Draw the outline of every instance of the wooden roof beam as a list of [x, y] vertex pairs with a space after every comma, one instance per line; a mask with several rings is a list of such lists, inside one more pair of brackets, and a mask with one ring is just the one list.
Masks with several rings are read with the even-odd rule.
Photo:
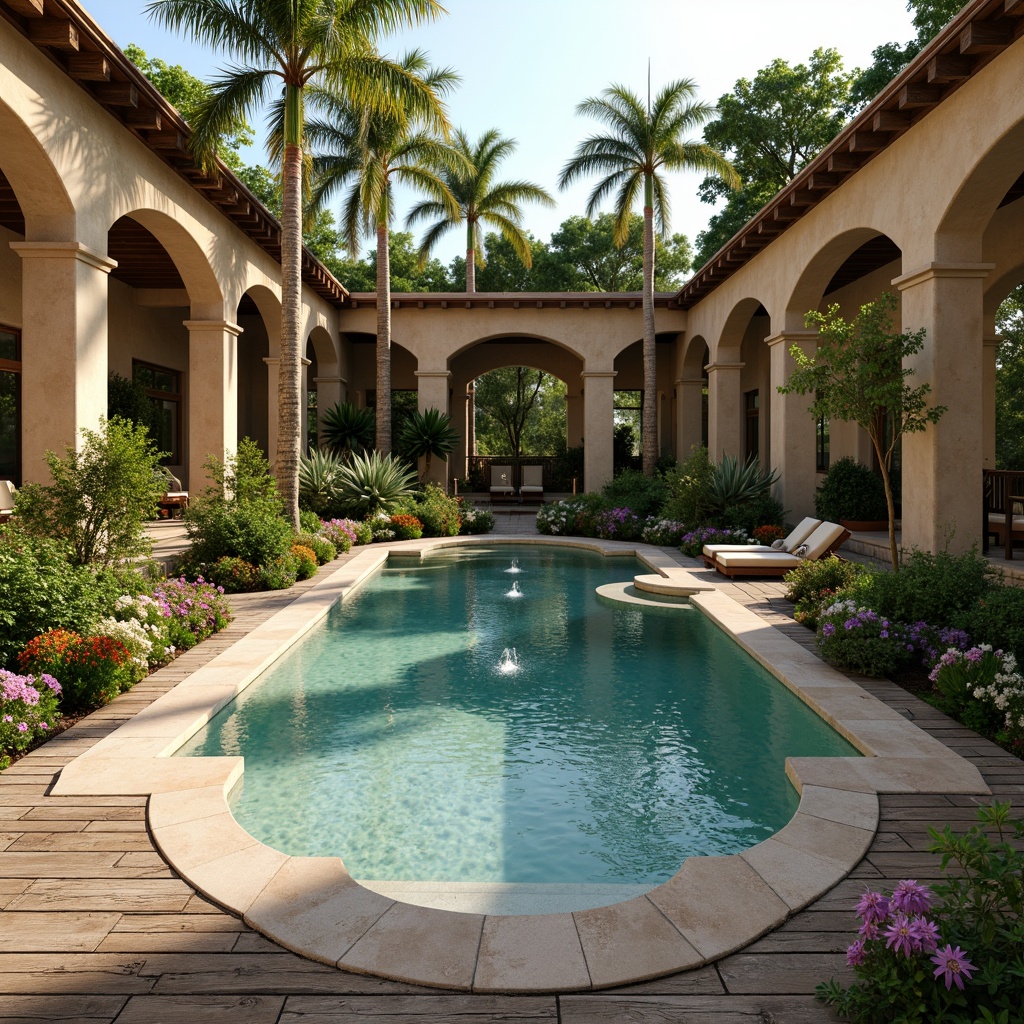
[[115, 107], [138, 108], [139, 94], [136, 86], [128, 82], [100, 82], [95, 85], [94, 92], [97, 99], [105, 105]]
[[910, 114], [892, 110], [881, 110], [875, 113], [872, 122], [872, 128], [874, 132], [882, 132], [889, 133], [906, 131], [912, 124], [912, 118]]
[[971, 76], [973, 64], [969, 56], [957, 54], [939, 54], [930, 60], [927, 66], [927, 79], [929, 83], [943, 84], [965, 80]]
[[807, 187], [811, 192], [828, 191], [837, 188], [841, 181], [840, 175], [819, 171], [815, 171], [810, 174], [807, 181]]
[[1004, 14], [1016, 17], [1024, 16], [1024, 0], [1005, 0], [1004, 5]]
[[829, 172], [848, 172], [857, 170], [861, 165], [862, 161], [858, 156], [851, 152], [837, 152], [828, 155], [828, 168]]
[[77, 27], [67, 20], [45, 17], [39, 20], [29, 20], [28, 25], [28, 34], [30, 41], [37, 45], [62, 50], [77, 51], [79, 47], [79, 35]]
[[91, 51], [72, 53], [67, 57], [67, 71], [75, 80], [83, 81], [109, 82], [111, 75], [111, 67], [109, 62], [102, 53]]
[[960, 37], [960, 54], [983, 54], [992, 52], [1002, 48], [1012, 41], [1013, 33], [1012, 27], [994, 22], [984, 22], [976, 21], [967, 25], [962, 31]]
[[850, 139], [849, 146], [850, 153], [871, 153], [876, 152], [882, 149], [886, 146], [888, 140], [882, 138], [879, 134], [863, 131], [856, 131]]
[[44, 13], [44, 5], [43, 0], [7, 0], [8, 5], [17, 13], [25, 17], [34, 18], [42, 17]]
[[162, 118], [160, 112], [152, 108], [140, 108], [135, 110], [129, 109], [125, 110], [122, 116], [122, 120], [125, 125], [140, 130], [159, 131], [162, 127]]
[[819, 202], [821, 197], [814, 194], [809, 190], [795, 190], [791, 193], [789, 202], [791, 206], [802, 210], [814, 206]]
[[147, 143], [154, 149], [171, 152], [185, 152], [186, 148], [184, 136], [180, 133], [173, 130], [154, 132], [147, 136]]
[[942, 96], [939, 88], [922, 84], [910, 83], [902, 88], [899, 94], [898, 105], [900, 110], [916, 109], [934, 106]]

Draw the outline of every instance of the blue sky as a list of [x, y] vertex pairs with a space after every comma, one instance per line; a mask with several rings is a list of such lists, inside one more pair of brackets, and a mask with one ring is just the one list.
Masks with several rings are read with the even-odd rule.
[[[564, 193], [557, 193], [556, 180], [561, 166], [596, 124], [575, 115], [576, 104], [615, 82], [643, 93], [650, 59], [653, 89], [682, 76], [696, 80], [701, 98], [713, 102], [742, 77], [751, 77], [778, 56], [792, 63], [805, 61], [817, 46], [837, 48], [848, 68], [870, 64], [871, 49], [883, 42], [908, 40], [914, 34], [904, 0], [858, 0], [854, 4], [825, 0], [583, 0], [442, 0], [449, 14], [438, 22], [382, 42], [382, 50], [395, 55], [417, 46], [428, 51], [435, 64], [453, 66], [463, 78], [449, 104], [452, 122], [474, 137], [493, 126], [518, 140], [518, 151], [503, 166], [503, 177], [530, 180], [546, 187], [558, 200], [557, 209], [527, 208], [526, 227], [545, 241], [566, 217], [582, 213], [592, 182], [585, 182]], [[181, 64], [204, 79], [214, 74], [221, 58], [147, 20], [142, 0], [82, 0], [87, 10], [118, 46], [134, 41], [150, 55]], [[672, 230], [695, 238], [714, 209], [696, 199], [697, 175], [671, 176]], [[436, 254], [446, 262], [464, 247], [460, 235], [454, 231], [440, 243]], [[247, 157], [253, 162], [266, 162], [259, 149]]]

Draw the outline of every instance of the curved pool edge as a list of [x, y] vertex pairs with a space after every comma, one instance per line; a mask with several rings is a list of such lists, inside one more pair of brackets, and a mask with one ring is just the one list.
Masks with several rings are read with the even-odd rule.
[[371, 891], [350, 878], [339, 858], [290, 857], [260, 843], [239, 825], [228, 809], [227, 794], [243, 772], [241, 757], [170, 759], [169, 755], [391, 556], [418, 557], [438, 547], [557, 544], [613, 555], [634, 555], [662, 576], [688, 578], [689, 572], [661, 548], [597, 540], [490, 536], [369, 546], [66, 767], [52, 790], [55, 796], [149, 796], [148, 823], [155, 842], [170, 866], [196, 889], [287, 949], [344, 969], [427, 986], [477, 992], [583, 991], [618, 986], [702, 966], [749, 944], [845, 878], [865, 854], [877, 828], [879, 793], [990, 793], [976, 768], [718, 589], [696, 593], [691, 602], [867, 756], [860, 758], [790, 758], [785, 770], [802, 797], [796, 815], [775, 835], [738, 855], [688, 858], [673, 879], [634, 899], [593, 910], [528, 916], [474, 914], [412, 906]]

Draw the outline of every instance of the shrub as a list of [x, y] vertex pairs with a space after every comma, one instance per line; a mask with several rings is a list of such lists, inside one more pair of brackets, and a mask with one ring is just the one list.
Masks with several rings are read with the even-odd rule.
[[694, 446], [685, 461], [674, 470], [668, 472], [665, 477], [668, 495], [660, 513], [666, 518], [686, 523], [693, 527], [705, 525], [710, 514], [710, 494], [715, 468], [710, 460], [707, 448]]
[[[817, 986], [817, 997], [836, 1008], [842, 1018], [858, 1024], [893, 1021], [917, 1024], [945, 1021], [958, 1024], [1004, 1024], [1017, 1020], [1024, 1001], [1024, 978], [1019, 951], [1024, 947], [1024, 855], [1020, 849], [1024, 834], [1024, 822], [1010, 819], [1009, 803], [978, 807], [979, 824], [957, 837], [947, 824], [941, 832], [929, 827], [931, 853], [939, 854], [945, 878], [933, 891], [911, 880], [902, 881], [889, 896], [866, 890], [856, 908], [861, 919], [860, 938], [847, 949], [847, 963], [856, 970], [857, 981], [845, 989], [834, 980]], [[956, 871], [947, 874], [951, 862], [956, 864]]]
[[390, 454], [384, 455], [374, 451], [364, 455], [353, 454], [349, 463], [341, 467], [336, 489], [337, 506], [344, 514], [366, 519], [380, 511], [389, 512], [401, 501], [411, 494], [416, 483], [416, 476], [402, 460]]
[[298, 472], [299, 498], [302, 511], [300, 515], [300, 525], [302, 524], [301, 515], [331, 516], [339, 505], [338, 488], [343, 460], [340, 454], [330, 451], [312, 450], [308, 457], [301, 458]]
[[1012, 586], [994, 586], [985, 592], [974, 602], [953, 617], [953, 624], [964, 630], [976, 642], [982, 642], [998, 646], [1014, 654], [1018, 662], [1024, 664], [1024, 588]]
[[85, 633], [99, 617], [111, 609], [120, 589], [118, 581], [110, 571], [70, 565], [57, 542], [35, 537], [27, 537], [12, 524], [0, 529], [0, 666], [15, 667], [17, 654], [38, 633], [59, 627]]
[[348, 458], [352, 452], [360, 453], [373, 446], [376, 429], [374, 410], [369, 408], [356, 408], [352, 403], [337, 403], [324, 411], [321, 420], [321, 443], [328, 449], [344, 458]]
[[1016, 658], [985, 643], [965, 651], [950, 647], [943, 653], [929, 676], [940, 696], [935, 702], [940, 708], [977, 732], [993, 737], [1017, 751], [1024, 752], [1024, 678], [1017, 669]]
[[763, 525], [755, 528], [749, 532], [753, 540], [759, 545], [766, 546], [770, 546], [777, 540], [783, 539], [785, 535], [782, 525], [772, 525]]
[[398, 540], [410, 540], [419, 539], [423, 534], [423, 524], [416, 516], [402, 513], [396, 513], [391, 516], [391, 524]]
[[262, 589], [273, 590], [287, 589], [295, 584], [298, 574], [297, 560], [289, 554], [275, 559], [259, 567], [259, 578]]
[[150, 658], [153, 648], [153, 643], [142, 624], [134, 619], [122, 620], [112, 617], [106, 617], [99, 620], [92, 629], [91, 637], [104, 637], [115, 640], [124, 646], [130, 655], [130, 662], [126, 668], [127, 686], [122, 683], [122, 688], [126, 689], [146, 676], [148, 672]]
[[293, 544], [291, 548], [291, 555], [294, 560], [297, 579], [302, 580], [309, 579], [316, 575], [317, 569], [319, 564], [315, 553], [312, 549], [300, 544]]
[[649, 517], [642, 528], [641, 537], [644, 542], [659, 546], [679, 547], [683, 537], [688, 531], [685, 524], [672, 520]]
[[153, 598], [157, 602], [162, 615], [167, 619], [170, 638], [173, 645], [180, 650], [186, 650], [223, 628], [231, 621], [231, 613], [227, 602], [223, 596], [223, 589], [200, 578], [192, 583], [181, 576], [163, 581], [154, 588]]
[[786, 598], [796, 604], [794, 619], [814, 629], [817, 624], [817, 613], [823, 603], [832, 603], [831, 599], [841, 591], [846, 591], [855, 580], [864, 576], [867, 571], [863, 565], [845, 561], [833, 555], [814, 561], [807, 561], [786, 573], [783, 580], [787, 587]]
[[736, 516], [742, 507], [768, 497], [771, 488], [777, 479], [776, 472], [761, 468], [756, 455], [741, 464], [736, 456], [723, 456], [721, 462], [714, 467], [707, 495], [710, 515], [717, 519], [726, 514]]
[[[582, 484], [584, 476], [584, 451], [582, 445], [566, 449], [557, 455], [550, 467], [550, 478], [552, 486], [555, 490], [566, 491], [572, 490], [575, 483]], [[479, 489], [486, 489], [486, 482], [481, 479]]]
[[338, 553], [347, 553], [355, 543], [365, 543], [365, 541], [357, 541], [357, 530], [359, 526], [355, 521], [344, 519], [335, 519], [321, 522], [321, 533], [328, 541], [334, 545]]
[[80, 445], [67, 447], [65, 459], [48, 450], [45, 457], [53, 481], [52, 485], [26, 484], [18, 494], [17, 509], [20, 530], [35, 536], [56, 538], [67, 545], [73, 565], [111, 565], [150, 553], [153, 545], [145, 530], [145, 522], [156, 517], [156, 502], [164, 488], [158, 477], [160, 455], [144, 427], [116, 418], [101, 422], [99, 432], [82, 428]]
[[849, 456], [832, 463], [814, 497], [815, 513], [821, 519], [837, 523], [842, 519], [850, 521], [888, 521], [888, 511], [882, 478], [870, 469]]
[[334, 544], [325, 536], [319, 533], [301, 533], [294, 538], [293, 543], [299, 544], [312, 550], [317, 558], [318, 564], [322, 565], [334, 560], [337, 556], [338, 551]]
[[728, 507], [716, 515], [715, 521], [722, 526], [744, 531], [748, 534], [752, 534], [754, 530], [765, 525], [781, 528], [786, 514], [784, 506], [767, 492], [763, 493], [737, 505]]
[[62, 679], [61, 705], [64, 710], [78, 710], [99, 706], [109, 702], [123, 689], [129, 688], [134, 680], [131, 652], [120, 641], [104, 636], [85, 637], [70, 631], [59, 629], [41, 634], [28, 643], [17, 659], [22, 670], [38, 676], [49, 675]]
[[114, 602], [113, 616], [120, 621], [140, 623], [151, 645], [148, 657], [148, 663], [151, 668], [162, 665], [170, 659], [174, 652], [174, 648], [170, 640], [168, 622], [161, 609], [159, 603], [147, 594], [141, 593], [136, 595], [123, 594]]
[[494, 515], [490, 510], [478, 508], [464, 503], [460, 497], [459, 502], [460, 534], [467, 535], [476, 535], [488, 533], [494, 529], [495, 523]]
[[946, 552], [936, 554], [915, 550], [905, 560], [898, 572], [873, 572], [860, 592], [860, 600], [886, 618], [908, 622], [924, 621], [936, 625], [951, 625], [959, 614], [975, 607], [990, 590], [994, 577], [989, 563], [974, 550], [961, 555], [952, 555]]
[[423, 535], [429, 537], [442, 537], [457, 536], [461, 527], [459, 499], [453, 497], [449, 497], [441, 487], [435, 484], [427, 484], [420, 499], [415, 504], [415, 515], [422, 523]]
[[680, 544], [680, 550], [685, 554], [691, 557], [700, 557], [704, 546], [708, 544], [744, 544], [747, 540], [745, 532], [713, 527], [703, 527], [686, 533], [682, 538]]
[[244, 593], [258, 590], [260, 585], [260, 572], [257, 566], [237, 556], [223, 556], [211, 565], [203, 566], [205, 578], [212, 584], [222, 589], [226, 593]]
[[636, 515], [642, 518], [658, 513], [665, 501], [668, 494], [668, 487], [663, 477], [647, 477], [640, 470], [626, 469], [606, 484], [602, 490], [602, 495], [612, 507], [624, 507], [630, 509]]
[[429, 408], [424, 411], [411, 410], [402, 423], [398, 438], [398, 449], [402, 456], [415, 464], [420, 457], [425, 457], [424, 474], [429, 475], [432, 455], [443, 459], [454, 450], [459, 441], [459, 434], [451, 427], [451, 416], [435, 408]]
[[0, 668], [0, 771], [9, 764], [9, 753], [24, 751], [37, 739], [47, 734], [60, 716], [57, 709], [62, 690], [59, 683], [51, 674], [19, 675]]
[[596, 535], [601, 538], [627, 541], [639, 539], [645, 522], [629, 508], [613, 508], [600, 511], [596, 517]]
[[321, 519], [316, 513], [305, 509], [301, 509], [299, 515], [299, 522], [302, 533], [315, 535], [320, 531], [321, 525]]
[[824, 660], [840, 669], [870, 676], [884, 676], [907, 664], [913, 654], [914, 646], [901, 637], [899, 626], [870, 608], [860, 607], [852, 600], [842, 599], [821, 609], [818, 619], [817, 642]]
[[543, 505], [537, 515], [537, 529], [541, 534], [558, 535], [597, 536], [597, 517], [607, 509], [607, 503], [600, 494], [584, 494], [562, 501]]

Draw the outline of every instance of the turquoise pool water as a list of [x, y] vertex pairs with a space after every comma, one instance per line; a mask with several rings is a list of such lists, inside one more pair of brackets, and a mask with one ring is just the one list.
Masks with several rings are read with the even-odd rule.
[[[347, 601], [181, 750], [188, 755], [243, 754], [244, 782], [232, 795], [232, 810], [246, 830], [282, 852], [298, 855], [341, 855], [353, 877], [366, 879], [493, 882], [658, 883], [671, 877], [688, 855], [736, 853], [775, 833], [795, 812], [798, 797], [783, 774], [787, 755], [851, 755], [857, 752], [694, 608], [642, 609], [599, 602], [594, 588], [644, 571], [636, 561], [550, 548], [497, 547], [439, 553], [421, 561], [397, 560]], [[502, 672], [503, 652], [515, 648], [519, 668]]]

